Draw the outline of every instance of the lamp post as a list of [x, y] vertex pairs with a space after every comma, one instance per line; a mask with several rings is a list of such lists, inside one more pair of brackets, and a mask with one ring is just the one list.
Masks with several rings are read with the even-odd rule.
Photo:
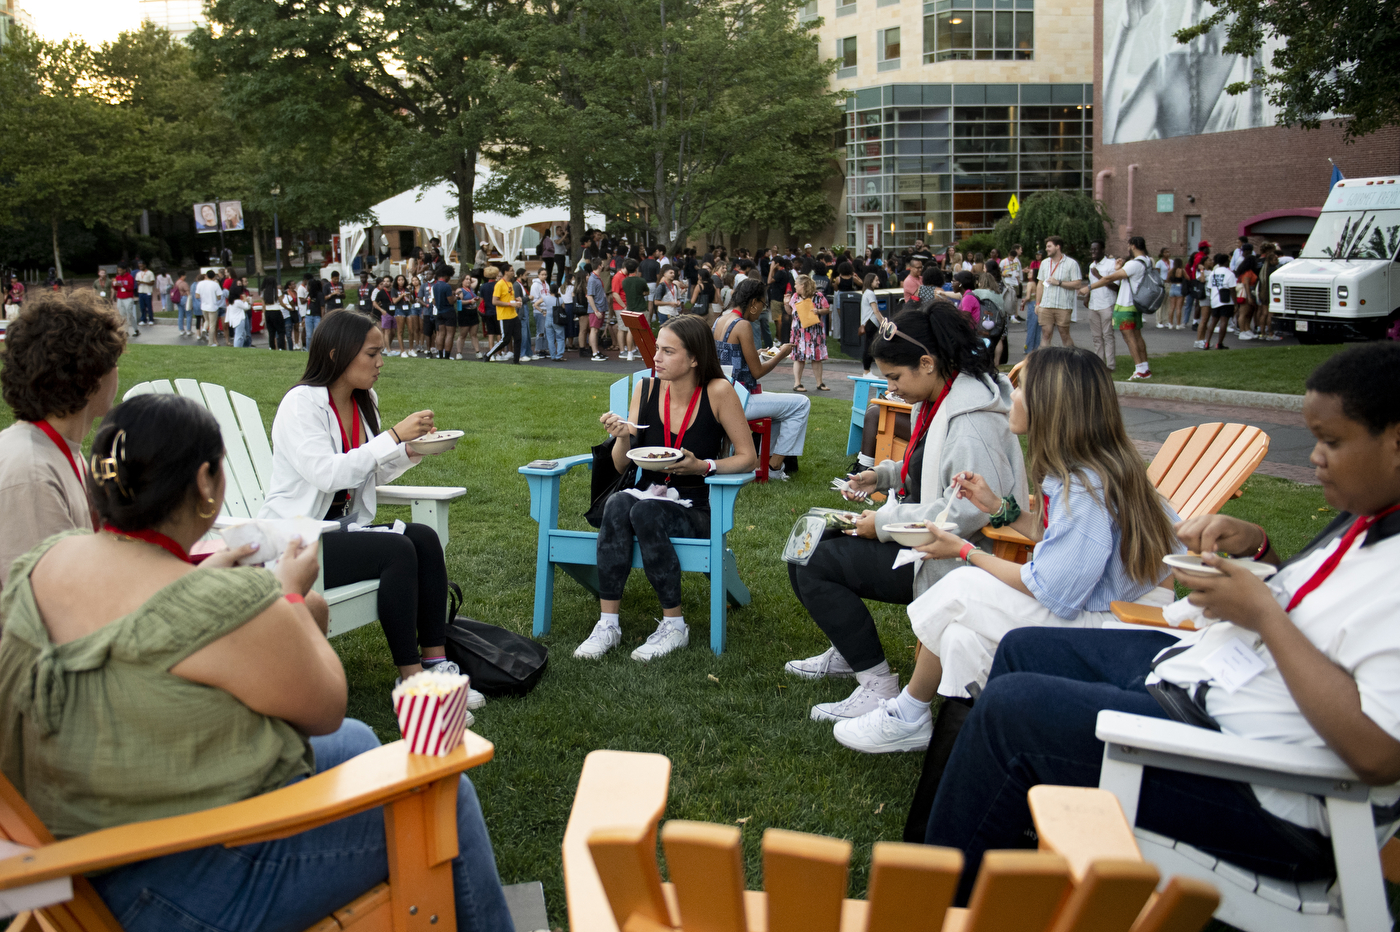
[[274, 204], [274, 241], [275, 263], [275, 279], [279, 292], [281, 287], [280, 270], [281, 272], [280, 261], [281, 241], [278, 220], [278, 215], [276, 203], [277, 198], [280, 194], [280, 186], [274, 185], [270, 191]]

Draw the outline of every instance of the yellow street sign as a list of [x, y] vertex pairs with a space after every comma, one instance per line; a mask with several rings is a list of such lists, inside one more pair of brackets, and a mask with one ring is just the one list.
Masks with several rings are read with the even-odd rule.
[[1019, 211], [1020, 205], [1018, 200], [1015, 194], [1013, 194], [1008, 205], [1008, 211], [1010, 216], [1014, 219]]

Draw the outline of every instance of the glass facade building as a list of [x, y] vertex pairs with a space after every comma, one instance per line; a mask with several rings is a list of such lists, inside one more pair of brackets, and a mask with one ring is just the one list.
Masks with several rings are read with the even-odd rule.
[[904, 248], [921, 238], [932, 247], [953, 243], [973, 233], [988, 231], [1006, 214], [1013, 194], [1020, 200], [1040, 190], [1092, 190], [1093, 85], [1076, 84], [894, 84], [849, 90], [844, 132], [846, 149], [845, 238], [850, 247]]

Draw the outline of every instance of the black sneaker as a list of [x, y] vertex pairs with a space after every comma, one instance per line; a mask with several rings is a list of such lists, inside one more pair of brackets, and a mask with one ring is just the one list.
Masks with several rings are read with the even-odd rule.
[[783, 469], [789, 475], [795, 475], [799, 470], [798, 456], [786, 456], [784, 460]]

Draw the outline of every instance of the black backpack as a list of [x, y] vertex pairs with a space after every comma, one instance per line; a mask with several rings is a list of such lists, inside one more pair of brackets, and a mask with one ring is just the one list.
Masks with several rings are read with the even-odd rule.
[[463, 597], [457, 583], [450, 583], [450, 620], [447, 627], [446, 656], [470, 677], [470, 686], [488, 696], [523, 695], [533, 689], [543, 675], [547, 666], [548, 652], [544, 645], [511, 631], [456, 614]]

